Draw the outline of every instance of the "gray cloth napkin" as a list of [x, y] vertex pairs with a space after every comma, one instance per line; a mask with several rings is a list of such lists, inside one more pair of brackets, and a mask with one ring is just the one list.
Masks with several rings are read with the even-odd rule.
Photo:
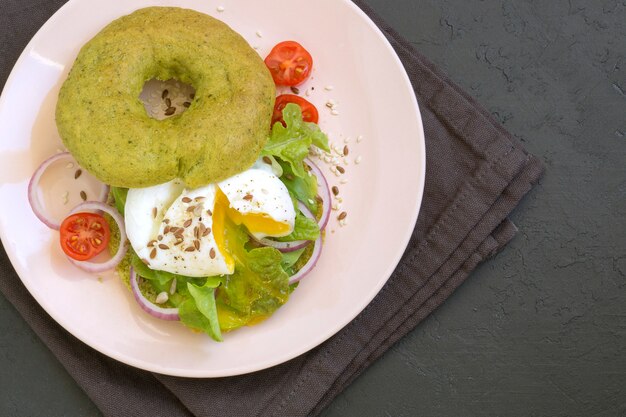
[[[380, 293], [360, 315], [333, 337], [312, 351], [281, 365], [249, 375], [215, 379], [188, 379], [165, 376], [134, 369], [102, 355], [83, 344], [55, 323], [30, 296], [11, 266], [4, 251], [0, 251], [0, 289], [106, 416], [295, 416], [316, 415], [366, 368], [445, 300], [467, 277], [476, 266], [506, 245], [518, 229], [506, 218], [541, 175], [543, 166], [535, 157], [527, 153], [515, 139], [470, 97], [454, 84], [387, 25], [362, 1], [356, 3], [375, 21], [391, 42], [409, 73], [422, 113], [426, 137], [427, 159], [426, 187], [421, 212], [406, 251], [398, 267]], [[15, 60], [32, 35], [64, 1], [60, 0], [25, 0], [9, 2], [0, 17], [0, 79], [5, 80]]]

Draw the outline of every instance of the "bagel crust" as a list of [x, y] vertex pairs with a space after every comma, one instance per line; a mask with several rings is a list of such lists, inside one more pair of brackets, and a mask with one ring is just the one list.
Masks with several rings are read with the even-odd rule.
[[[191, 188], [222, 180], [249, 168], [257, 158], [267, 138], [274, 104], [275, 88], [272, 78], [263, 61], [241, 36], [224, 23], [207, 15], [192, 10], [166, 7], [150, 7], [138, 10], [109, 24], [82, 48], [60, 91], [56, 111], [56, 123], [64, 144], [80, 164], [103, 182], [114, 186], [132, 188], [146, 187], [180, 178]], [[153, 78], [164, 80], [173, 78], [195, 87], [195, 96], [189, 108], [181, 114], [160, 121], [149, 117], [139, 97], [145, 82]]]

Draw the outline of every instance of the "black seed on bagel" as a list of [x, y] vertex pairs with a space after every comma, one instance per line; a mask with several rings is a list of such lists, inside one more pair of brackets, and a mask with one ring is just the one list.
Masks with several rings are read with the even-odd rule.
[[[83, 47], [60, 91], [56, 111], [57, 126], [64, 144], [81, 165], [102, 181], [115, 186], [136, 188], [149, 186], [180, 178], [191, 188], [222, 180], [248, 168], [254, 163], [267, 139], [275, 95], [275, 87], [270, 74], [259, 56], [242, 37], [222, 22], [202, 13], [186, 9], [166, 7], [150, 7], [138, 10], [109, 24]], [[193, 106], [164, 120], [156, 120], [149, 116], [139, 98], [144, 83], [153, 78], [161, 80], [176, 79], [194, 87]], [[168, 21], [168, 31], [162, 31], [162, 21]], [[162, 99], [168, 95], [164, 90]]]

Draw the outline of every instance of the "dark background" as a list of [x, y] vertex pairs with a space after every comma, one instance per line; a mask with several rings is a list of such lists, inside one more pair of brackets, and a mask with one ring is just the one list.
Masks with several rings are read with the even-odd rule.
[[[385, 355], [334, 401], [322, 416], [626, 416], [626, 0], [367, 0], [387, 21], [481, 103], [547, 167], [544, 177], [511, 217], [521, 230], [511, 244], [493, 259], [478, 268], [463, 286], [440, 308]], [[96, 408], [5, 299], [0, 295], [0, 416], [100, 416]], [[18, 57], [3, 57], [13, 63]]]

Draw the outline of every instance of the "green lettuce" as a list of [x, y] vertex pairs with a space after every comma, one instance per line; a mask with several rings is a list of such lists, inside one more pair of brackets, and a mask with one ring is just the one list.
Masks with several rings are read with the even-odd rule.
[[305, 175], [301, 177], [296, 176], [291, 168], [290, 164], [283, 161], [278, 161], [283, 170], [283, 174], [280, 178], [287, 188], [290, 194], [294, 199], [301, 201], [311, 210], [313, 214], [317, 215], [318, 210], [318, 206], [316, 198], [318, 191], [318, 187], [316, 177], [313, 175]]
[[117, 210], [120, 214], [124, 215], [124, 209], [128, 192], [127, 188], [116, 187], [112, 186], [110, 189], [110, 194], [114, 197], [115, 206]]
[[[179, 314], [182, 322], [189, 326], [205, 332], [216, 341], [222, 341], [221, 331], [219, 322], [215, 297], [216, 288], [221, 284], [221, 279], [216, 277], [212, 277], [206, 280], [205, 284], [200, 286], [187, 282], [187, 288], [194, 302], [192, 306], [190, 298], [184, 302], [185, 305], [182, 314], [179, 306]], [[194, 304], [197, 311], [201, 313], [201, 317], [193, 308]]]
[[286, 127], [279, 123], [274, 123], [270, 136], [262, 152], [262, 155], [277, 157], [290, 164], [293, 175], [303, 178], [306, 174], [302, 161], [308, 156], [310, 146], [314, 145], [328, 152], [329, 150], [327, 136], [322, 132], [317, 124], [303, 121], [300, 106], [289, 102], [283, 110], [283, 120], [285, 121]]

